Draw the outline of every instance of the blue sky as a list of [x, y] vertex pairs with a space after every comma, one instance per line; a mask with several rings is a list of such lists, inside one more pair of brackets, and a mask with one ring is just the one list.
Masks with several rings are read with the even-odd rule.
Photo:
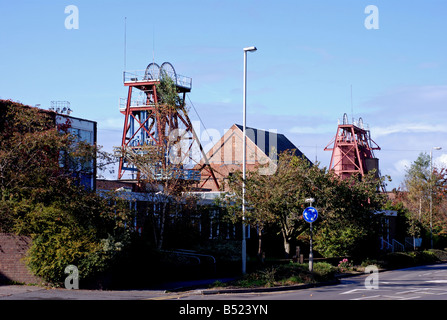
[[[178, 73], [192, 78], [193, 86], [189, 97], [193, 105], [190, 116], [193, 121], [198, 119], [197, 112], [204, 123], [198, 129], [205, 146], [211, 144], [204, 128], [223, 134], [232, 124], [242, 122], [243, 47], [255, 45], [259, 50], [248, 55], [248, 80], [247, 125], [262, 129], [274, 129], [284, 134], [312, 160], [317, 158], [323, 166], [328, 166], [331, 154], [322, 150], [335, 135], [338, 121], [345, 112], [357, 119], [361, 117], [370, 128], [372, 139], [383, 149], [376, 152], [382, 174], [390, 175], [394, 181], [387, 188], [399, 187], [406, 167], [422, 152], [429, 152], [433, 146], [441, 146], [444, 150], [434, 152], [434, 164], [447, 166], [447, 146], [444, 141], [447, 134], [447, 67], [446, 24], [447, 3], [441, 0], [415, 1], [344, 0], [266, 1], [262, 0], [116, 1], [23, 1], [0, 1], [0, 97], [47, 108], [53, 100], [70, 100], [74, 116], [98, 121], [98, 141], [107, 150], [120, 143], [123, 118], [118, 109], [119, 98], [126, 97], [122, 74], [125, 61], [127, 70], [142, 70], [154, 59], [159, 64], [169, 60]], [[67, 15], [64, 11], [67, 5], [75, 5], [79, 10], [79, 29], [65, 29]], [[370, 4], [378, 8], [379, 29], [366, 29], [364, 23], [368, 15], [364, 9]], [[127, 20], [126, 59], [124, 59], [124, 26], [125, 16]]]

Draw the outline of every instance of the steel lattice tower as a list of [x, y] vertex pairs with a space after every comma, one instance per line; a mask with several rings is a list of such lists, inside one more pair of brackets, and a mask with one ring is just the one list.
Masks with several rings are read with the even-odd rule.
[[338, 124], [337, 132], [335, 136], [325, 148], [324, 151], [332, 151], [332, 154], [329, 169], [334, 171], [342, 180], [348, 178], [355, 173], [363, 176], [371, 170], [376, 169], [376, 174], [379, 178], [379, 159], [374, 156], [374, 150], [380, 150], [380, 147], [371, 139], [369, 130], [363, 129], [363, 120], [360, 118], [357, 125], [348, 123], [348, 117], [344, 113], [343, 124]]
[[[125, 173], [131, 173], [132, 179], [139, 178], [145, 173], [132, 162], [132, 156], [144, 152], [144, 146], [153, 146], [164, 147], [167, 153], [174, 153], [182, 164], [190, 163], [190, 168], [183, 167], [180, 173], [184, 181], [199, 182], [201, 177], [200, 170], [207, 170], [217, 186], [217, 181], [211, 168], [185, 108], [185, 96], [191, 91], [192, 79], [188, 77], [177, 75], [174, 68], [168, 61], [159, 66], [155, 63], [148, 64], [146, 70], [131, 72], [124, 72], [124, 86], [128, 88], [127, 99], [120, 99], [120, 111], [124, 116], [124, 125], [121, 144], [121, 148], [127, 150], [127, 157], [120, 156], [118, 179], [122, 179]], [[166, 106], [157, 89], [164, 76], [170, 77], [175, 85], [181, 106], [166, 112], [161, 110]], [[204, 158], [204, 163], [199, 170], [191, 169], [197, 162], [192, 154], [194, 147], [194, 143]], [[172, 140], [172, 133], [182, 143], [169, 144], [170, 139]], [[165, 157], [168, 162], [169, 157], [166, 153]]]

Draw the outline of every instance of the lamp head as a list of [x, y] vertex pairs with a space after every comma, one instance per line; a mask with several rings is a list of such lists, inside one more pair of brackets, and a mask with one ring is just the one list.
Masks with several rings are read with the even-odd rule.
[[253, 46], [249, 47], [247, 47], [243, 49], [245, 52], [253, 52], [257, 50], [257, 48]]

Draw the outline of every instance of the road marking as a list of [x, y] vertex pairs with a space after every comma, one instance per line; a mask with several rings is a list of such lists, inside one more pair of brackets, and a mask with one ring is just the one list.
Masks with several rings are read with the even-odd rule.
[[377, 289], [370, 289], [365, 288], [361, 289], [353, 289], [345, 292], [339, 293], [342, 294], [354, 294], [358, 292], [356, 291], [370, 291], [379, 290]]
[[447, 283], [447, 280], [430, 280], [428, 281], [425, 282], [432, 283]]
[[[413, 294], [417, 293], [417, 294], [436, 295], [442, 295], [447, 294], [447, 290], [446, 292], [445, 289], [429, 288], [418, 288], [414, 289], [400, 292], [396, 292], [396, 294], [409, 294], [413, 293]], [[435, 292], [437, 291], [443, 291], [441, 292]]]
[[363, 291], [368, 289], [353, 289], [348, 291], [340, 293], [341, 294], [350, 294], [357, 293], [357, 291]]
[[174, 295], [169, 295], [157, 297], [150, 298], [144, 299], [147, 300], [168, 300], [179, 299], [183, 297], [188, 296], [188, 294], [172, 294]]
[[[428, 289], [425, 289], [428, 291], [424, 292], [419, 292], [417, 293], [422, 293], [436, 295], [442, 295], [447, 294], [447, 290], [446, 292], [445, 289], [441, 289], [432, 288]], [[427, 290], [435, 291], [436, 292], [430, 292]], [[436, 291], [440, 291], [442, 292], [437, 293]]]
[[444, 273], [447, 271], [445, 270], [439, 270], [437, 271], [433, 272], [435, 273]]
[[364, 297], [349, 299], [352, 300], [365, 300], [369, 299], [378, 300], [411, 300], [420, 298], [420, 296], [407, 297], [403, 297], [386, 295], [375, 295], [373, 296]]
[[402, 298], [399, 300], [410, 300], [422, 298], [420, 296], [416, 296], [414, 297], [408, 297]]
[[373, 299], [379, 297], [381, 297], [381, 295], [375, 295], [373, 296], [364, 297], [349, 299], [352, 300], [358, 300]]
[[426, 288], [416, 288], [418, 289], [413, 289], [400, 292], [396, 292], [396, 295], [402, 294], [406, 294], [418, 292]]

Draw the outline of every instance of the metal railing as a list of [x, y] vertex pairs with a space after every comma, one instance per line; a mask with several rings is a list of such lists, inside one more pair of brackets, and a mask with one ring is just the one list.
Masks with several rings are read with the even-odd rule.
[[[137, 107], [148, 106], [147, 101], [145, 100], [132, 100], [130, 106], [133, 107]], [[120, 98], [119, 103], [119, 110], [122, 111], [126, 110], [127, 104], [127, 98]], [[153, 103], [149, 105], [154, 105]]]
[[178, 249], [176, 250], [161, 250], [161, 252], [170, 253], [170, 254], [188, 256], [186, 257], [197, 259], [199, 265], [203, 264], [202, 263], [202, 258], [210, 258], [213, 264], [213, 271], [216, 272], [216, 260], [214, 256], [210, 255], [196, 253], [195, 251], [182, 249]]
[[[138, 70], [134, 71], [123, 71], [123, 79], [124, 83], [132, 82], [135, 83], [139, 82], [156, 81], [160, 80], [159, 74], [154, 76], [149, 76], [145, 70]], [[177, 74], [170, 75], [168, 71], [168, 75], [175, 81], [177, 86], [189, 89], [193, 88], [192, 87], [192, 78]]]
[[393, 248], [393, 252], [398, 252], [402, 251], [401, 252], [405, 251], [405, 246], [401, 243], [398, 241], [394, 239], [392, 241]]
[[164, 180], [177, 179], [191, 181], [200, 181], [201, 179], [201, 174], [199, 170], [187, 169], [174, 169], [169, 171], [162, 174], [161, 170], [157, 173], [153, 174], [155, 180]]
[[380, 240], [381, 240], [381, 250], [390, 250], [393, 252], [405, 251], [405, 246], [401, 243], [398, 241], [394, 239], [391, 240], [391, 243], [387, 241], [382, 237]]
[[381, 238], [381, 250], [388, 250], [393, 248], [392, 244], [387, 241], [382, 237]]

